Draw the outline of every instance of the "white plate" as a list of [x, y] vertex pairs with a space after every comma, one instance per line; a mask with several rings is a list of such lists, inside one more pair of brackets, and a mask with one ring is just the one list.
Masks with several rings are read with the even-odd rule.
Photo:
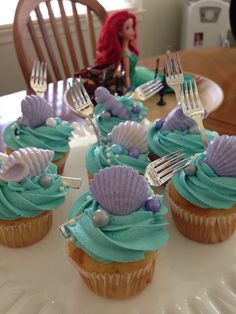
[[[187, 73], [193, 76], [197, 83], [199, 94], [203, 104], [207, 111], [210, 113], [216, 110], [220, 106], [223, 101], [224, 96], [223, 92], [221, 88], [218, 84], [211, 80], [207, 78], [194, 73]], [[174, 94], [167, 94], [164, 98], [166, 102], [166, 106], [157, 106], [156, 104], [159, 100], [159, 95], [156, 95], [144, 102], [144, 103], [148, 109], [148, 114], [147, 118], [151, 121], [157, 118], [164, 118], [168, 113], [176, 104], [176, 99]], [[64, 100], [66, 104], [73, 112], [77, 113], [71, 98], [70, 88], [64, 93]]]
[[94, 135], [88, 136], [90, 131], [86, 131], [87, 136], [81, 136], [86, 133], [80, 130], [77, 137], [71, 142], [71, 150], [64, 174], [70, 176], [79, 176], [84, 179], [81, 191], [72, 191], [63, 207], [55, 211], [53, 227], [48, 236], [36, 244], [26, 248], [14, 249], [0, 247], [0, 314], [6, 314], [107, 314], [160, 314], [173, 314], [177, 313], [190, 314], [202, 313], [207, 314], [235, 314], [236, 302], [236, 234], [223, 243], [211, 245], [198, 244], [185, 238], [177, 231], [170, 215], [168, 215], [170, 239], [159, 251], [154, 279], [141, 294], [129, 300], [123, 301], [116, 301], [105, 299], [96, 295], [85, 286], [77, 272], [67, 258], [65, 247], [65, 241], [58, 229], [59, 224], [65, 222], [72, 200], [88, 189], [85, 166], [84, 153], [88, 145], [95, 141]]

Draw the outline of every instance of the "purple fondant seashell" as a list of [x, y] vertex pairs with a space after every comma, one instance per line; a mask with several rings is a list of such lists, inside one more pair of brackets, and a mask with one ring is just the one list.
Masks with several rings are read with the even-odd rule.
[[140, 153], [144, 153], [147, 152], [148, 148], [147, 143], [148, 143], [147, 132], [145, 128], [140, 124], [136, 122], [128, 121], [124, 122], [123, 122], [116, 126], [112, 129], [111, 136], [112, 144], [118, 144], [125, 148], [129, 150], [133, 150], [135, 149], [139, 151]]
[[110, 93], [107, 88], [102, 87], [98, 87], [95, 91], [95, 98], [96, 102], [102, 104], [104, 107], [105, 111], [107, 111], [111, 112], [112, 115], [122, 119], [127, 120], [130, 118], [128, 110], [129, 109], [120, 102], [112, 95]]
[[0, 180], [8, 182], [9, 181], [14, 181], [18, 182], [28, 177], [40, 175], [45, 172], [48, 167], [50, 162], [54, 156], [54, 152], [50, 150], [39, 149], [32, 147], [22, 148], [14, 152], [10, 155], [7, 158], [2, 164], [0, 170]]
[[207, 155], [204, 161], [205, 162], [210, 166], [217, 175], [222, 176], [232, 177], [236, 177], [236, 136], [232, 136], [224, 135], [222, 136], [216, 137], [213, 141], [209, 143], [207, 150]]
[[47, 101], [41, 97], [34, 95], [30, 95], [32, 96], [27, 96], [23, 101], [22, 99], [21, 106], [22, 116], [17, 119], [18, 124], [34, 128], [44, 125], [46, 120], [51, 117], [53, 116], [53, 114], [52, 107], [48, 105]]
[[95, 174], [94, 178], [91, 182], [90, 189], [92, 195], [101, 206], [110, 213], [116, 215], [126, 215], [133, 212], [143, 205], [146, 200], [148, 196], [147, 184], [142, 176], [138, 174], [138, 172], [131, 168], [126, 166], [114, 166], [101, 170]]
[[191, 128], [195, 125], [196, 125], [196, 122], [190, 118], [185, 116], [182, 110], [181, 105], [177, 105], [174, 109], [170, 111], [170, 112], [165, 119], [164, 123], [161, 129], [161, 131], [177, 131], [175, 130], [182, 131], [187, 130]]

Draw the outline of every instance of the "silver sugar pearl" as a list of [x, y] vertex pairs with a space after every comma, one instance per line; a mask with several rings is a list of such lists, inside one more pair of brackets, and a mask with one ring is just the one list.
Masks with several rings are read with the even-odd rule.
[[102, 209], [97, 209], [94, 213], [92, 217], [93, 224], [97, 227], [104, 227], [109, 223], [110, 217], [109, 213], [106, 210]]
[[18, 136], [17, 134], [16, 139], [19, 140], [20, 138], [19, 134]]
[[110, 163], [111, 163], [111, 159], [107, 159], [107, 162]]
[[64, 186], [62, 186], [59, 188], [60, 192], [63, 192], [65, 190]]
[[111, 153], [106, 153], [106, 157], [109, 157], [107, 158], [111, 157]]
[[196, 172], [196, 167], [194, 163], [189, 163], [185, 169], [184, 170], [185, 174], [189, 176], [193, 176]]
[[51, 186], [52, 184], [52, 180], [53, 182], [52, 176], [46, 175], [42, 175], [41, 177], [40, 175], [39, 182], [39, 183], [42, 187], [47, 188]]

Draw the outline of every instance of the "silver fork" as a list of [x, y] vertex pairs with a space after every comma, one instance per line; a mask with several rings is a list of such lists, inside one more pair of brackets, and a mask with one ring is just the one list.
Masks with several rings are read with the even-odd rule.
[[182, 85], [181, 92], [181, 100], [182, 110], [184, 114], [192, 119], [196, 122], [200, 132], [202, 141], [205, 149], [208, 145], [205, 129], [202, 122], [205, 111], [201, 101], [199, 95], [197, 87], [196, 82], [195, 80], [190, 80], [192, 81], [186, 82]]
[[165, 76], [166, 82], [170, 88], [171, 87], [174, 90], [176, 97], [178, 103], [180, 103], [180, 98], [181, 100], [180, 93], [180, 88], [184, 81], [184, 77], [181, 64], [180, 59], [178, 54], [173, 54], [167, 53], [166, 57], [165, 68]]
[[42, 61], [43, 62], [38, 61], [34, 61], [34, 62], [31, 74], [30, 83], [31, 88], [35, 91], [36, 95], [41, 96], [47, 89], [47, 65], [46, 63]]
[[146, 83], [143, 84], [136, 88], [134, 92], [130, 97], [138, 100], [144, 101], [150, 98], [157, 93], [164, 87], [160, 79], [158, 78], [154, 78], [156, 79], [151, 80]]
[[74, 78], [73, 81], [72, 86], [69, 81], [69, 84], [70, 90], [74, 107], [78, 115], [85, 119], [88, 119], [91, 124], [93, 128], [99, 143], [101, 143], [102, 137], [101, 133], [94, 120], [93, 121], [94, 115], [94, 106], [83, 84], [83, 82], [81, 78]]
[[182, 153], [182, 149], [179, 150], [174, 152], [173, 152], [150, 163], [147, 167], [144, 176], [150, 185], [154, 187], [158, 187], [162, 185], [169, 180], [176, 174], [180, 171], [184, 169], [188, 164], [187, 162], [188, 160], [185, 155], [186, 154]]

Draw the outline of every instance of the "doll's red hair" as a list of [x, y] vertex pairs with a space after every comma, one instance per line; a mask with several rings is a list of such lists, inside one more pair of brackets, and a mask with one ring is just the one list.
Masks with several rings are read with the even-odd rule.
[[[136, 16], [132, 13], [126, 10], [121, 10], [115, 12], [108, 16], [102, 28], [97, 45], [97, 55], [95, 60], [95, 64], [102, 65], [113, 64], [118, 65], [122, 58], [122, 39], [119, 34], [122, 30], [124, 24], [127, 19], [132, 18], [133, 22], [133, 26], [135, 35], [134, 38], [136, 38]], [[138, 56], [139, 54], [138, 50], [135, 45], [135, 41], [129, 41], [129, 50]]]

